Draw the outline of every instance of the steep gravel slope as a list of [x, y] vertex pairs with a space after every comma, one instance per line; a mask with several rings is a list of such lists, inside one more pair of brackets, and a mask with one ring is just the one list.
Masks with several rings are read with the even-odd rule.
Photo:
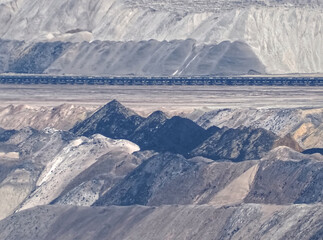
[[[140, 41], [153, 39], [160, 42], [165, 41], [194, 39], [200, 44], [218, 44], [225, 41], [233, 42], [238, 41], [246, 43], [265, 66], [268, 73], [300, 73], [319, 72], [323, 71], [322, 59], [323, 55], [322, 42], [322, 2], [318, 0], [312, 1], [213, 1], [206, 0], [198, 1], [184, 1], [180, 0], [172, 1], [127, 1], [117, 0], [102, 1], [83, 0], [78, 2], [70, 1], [38, 0], [32, 4], [24, 0], [11, 0], [0, 2], [1, 24], [0, 38], [12, 40], [41, 41], [49, 41], [78, 42], [99, 40], [104, 41], [116, 41], [126, 42], [133, 41], [140, 45]], [[6, 55], [2, 57], [3, 66], [8, 64]], [[94, 56], [89, 52], [84, 52], [82, 56]], [[91, 62], [100, 60], [95, 58]], [[60, 51], [53, 51], [59, 54]], [[24, 52], [28, 52], [29, 47]]]
[[[125, 140], [115, 140], [109, 139], [100, 135], [95, 135], [89, 138], [83, 137], [78, 138], [71, 133], [48, 128], [42, 131], [38, 131], [30, 128], [25, 128], [18, 131], [6, 131], [1, 128], [0, 137], [0, 181], [0, 190], [2, 197], [0, 200], [0, 218], [4, 218], [22, 207], [26, 208], [42, 204], [48, 204], [61, 195], [68, 194], [64, 201], [65, 204], [73, 202], [74, 204], [89, 205], [98, 199], [101, 191], [106, 191], [125, 175], [136, 167], [146, 158], [154, 153], [144, 152], [133, 157], [132, 153], [139, 150], [139, 147], [135, 144]], [[73, 189], [77, 194], [70, 193]]]
[[221, 190], [229, 183], [257, 163], [252, 161], [239, 164], [225, 163], [215, 163], [207, 159], [200, 158], [192, 159], [185, 159], [182, 155], [166, 154], [168, 153], [154, 156], [146, 161], [133, 171], [126, 176], [123, 180], [104, 195], [100, 197], [98, 201], [93, 205], [99, 206], [110, 205], [133, 205], [135, 204], [156, 206], [166, 204], [207, 204], [217, 192]]
[[127, 42], [101, 41], [75, 43], [55, 42], [38, 42], [34, 43], [3, 40], [0, 39], [0, 73], [12, 72], [15, 73], [30, 73], [35, 74], [46, 73], [50, 74], [97, 75], [118, 75], [160, 76], [181, 75], [248, 74], [250, 71], [261, 73], [265, 73], [265, 67], [247, 44], [241, 41], [224, 41], [218, 44], [215, 43], [211, 44], [201, 45], [193, 39], [165, 41], [148, 40], [135, 42], [131, 41]]
[[131, 205], [135, 204], [157, 206], [165, 204], [202, 204], [219, 205], [246, 202], [271, 204], [314, 203], [322, 202], [323, 194], [321, 190], [323, 180], [321, 172], [323, 165], [322, 156], [309, 156], [298, 153], [286, 147], [280, 147], [273, 150], [265, 157], [259, 161], [245, 161], [240, 163], [224, 162], [214, 162], [208, 159], [198, 157], [191, 159], [185, 159], [182, 155], [166, 154], [159, 154], [145, 161], [95, 202], [94, 206], [119, 205]]
[[114, 151], [118, 154], [118, 151], [129, 153], [136, 151], [139, 151], [139, 147], [135, 144], [124, 140], [113, 140], [106, 138], [101, 135], [95, 135], [90, 138], [81, 137], [72, 141], [61, 150], [54, 158], [49, 161], [37, 180], [36, 186], [37, 188], [23, 205], [22, 209], [33, 207], [39, 205], [48, 204], [57, 198], [71, 181], [82, 172], [98, 161], [98, 158], [107, 153]]
[[291, 205], [287, 206], [252, 204], [244, 204], [236, 206], [227, 206], [218, 208], [213, 206], [169, 206], [153, 207], [133, 206], [125, 207], [115, 206], [95, 208], [87, 207], [59, 206], [41, 206], [18, 213], [0, 222], [0, 238], [8, 240], [23, 239], [60, 239], [64, 240], [75, 239], [141, 239], [145, 240], [174, 239], [250, 239], [277, 239], [281, 240], [306, 239], [320, 239], [322, 232], [322, 204], [308, 205]]
[[51, 202], [51, 204], [58, 204], [82, 206], [90, 206], [104, 194], [112, 188], [116, 184], [122, 180], [126, 175], [148, 158], [149, 158], [156, 153], [150, 152], [138, 152], [131, 154], [121, 151], [117, 152], [113, 151], [102, 156], [93, 164], [74, 178], [73, 178], [56, 199]]
[[79, 123], [70, 130], [77, 135], [82, 136], [90, 136], [97, 133], [113, 138], [126, 138], [145, 120], [133, 111], [127, 108], [117, 101], [115, 99], [102, 107], [91, 116], [83, 121]]
[[206, 129], [214, 125], [220, 127], [238, 128], [238, 127], [243, 126], [267, 129], [282, 137], [283, 137], [289, 134], [304, 148], [308, 148], [323, 147], [323, 137], [322, 139], [323, 131], [323, 108], [311, 109], [285, 109], [223, 109], [208, 111], [209, 112], [197, 111], [187, 116]]
[[228, 159], [232, 161], [238, 161], [259, 159], [266, 155], [271, 150], [280, 146], [287, 146], [301, 152], [302, 150], [298, 143], [289, 136], [282, 138], [267, 130], [259, 128], [245, 127], [240, 127], [236, 129], [231, 129], [223, 128], [219, 130], [205, 141], [201, 142], [199, 146], [190, 152], [188, 156], [201, 156], [213, 159], [214, 160], [219, 160]]
[[[178, 153], [187, 156], [204, 156], [216, 160], [231, 159], [229, 160], [238, 161], [260, 159], [265, 153], [278, 146], [288, 146], [298, 151], [304, 150], [289, 136], [282, 138], [269, 131], [260, 128], [256, 129], [252, 127], [242, 127], [238, 129], [234, 129], [220, 128], [213, 126], [205, 130], [190, 119], [184, 118], [177, 116], [167, 119], [166, 115], [158, 112], [146, 118], [140, 116], [117, 101], [113, 100], [101, 108], [91, 116], [78, 124], [70, 130], [78, 136], [89, 136], [96, 133], [101, 134], [107, 137], [119, 139], [122, 138], [132, 141], [139, 145], [143, 150], [153, 150], [159, 152], [165, 152]], [[145, 135], [145, 139], [141, 138]]]
[[259, 169], [256, 175], [250, 191], [248, 195], [245, 199], [246, 202], [266, 203], [275, 204], [305, 203], [309, 204], [323, 201], [323, 173], [322, 169], [323, 165], [323, 156], [318, 154], [318, 161], [305, 155], [294, 152], [289, 149], [284, 147], [274, 149], [270, 154], [269, 153], [259, 165]]

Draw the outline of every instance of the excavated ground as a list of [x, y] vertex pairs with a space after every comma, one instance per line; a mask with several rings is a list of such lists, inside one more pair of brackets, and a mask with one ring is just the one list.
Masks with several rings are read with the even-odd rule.
[[66, 103], [89, 107], [92, 109], [101, 106], [110, 101], [116, 99], [126, 106], [141, 114], [146, 115], [156, 110], [162, 110], [172, 115], [191, 112], [196, 109], [206, 108], [205, 110], [219, 109], [224, 108], [317, 108], [323, 106], [323, 88], [317, 87], [289, 87], [243, 86], [139, 86], [99, 86], [47, 85], [0, 85], [0, 107], [5, 107], [11, 104], [17, 105], [21, 104], [25, 104], [33, 106], [55, 106]]

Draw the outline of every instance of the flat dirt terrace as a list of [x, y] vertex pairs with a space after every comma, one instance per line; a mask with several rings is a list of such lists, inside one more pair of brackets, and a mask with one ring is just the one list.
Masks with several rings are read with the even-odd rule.
[[129, 86], [89, 85], [5, 85], [0, 85], [0, 106], [27, 104], [33, 106], [56, 106], [65, 103], [85, 106], [91, 108], [101, 106], [114, 99], [116, 99], [126, 106], [145, 115], [157, 109], [177, 114], [190, 112], [195, 109], [240, 108], [312, 108], [323, 107], [323, 87], [294, 87], [284, 86], [280, 87], [258, 86]]

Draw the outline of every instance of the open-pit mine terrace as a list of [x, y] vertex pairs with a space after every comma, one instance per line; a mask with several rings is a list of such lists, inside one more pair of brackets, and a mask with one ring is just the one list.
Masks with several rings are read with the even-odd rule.
[[323, 81], [321, 76], [304, 76], [291, 78], [287, 76], [271, 77], [226, 77], [208, 78], [204, 77], [198, 78], [166, 78], [153, 78], [89, 77], [34, 75], [36, 76], [10, 75], [1, 75], [0, 81], [0, 106], [27, 104], [31, 106], [54, 106], [65, 103], [96, 108], [116, 98], [127, 106], [145, 115], [157, 110], [165, 110], [169, 113], [177, 114], [190, 112], [196, 109], [205, 108], [209, 109], [232, 108], [314, 108], [323, 106]]
[[0, 83], [5, 84], [72, 84], [76, 84], [80, 85], [84, 84], [91, 85], [216, 85], [221, 86], [225, 85], [230, 86], [245, 86], [243, 85], [252, 86], [323, 86], [323, 76], [300, 76], [294, 77], [288, 76], [233, 76], [235, 77], [207, 76], [171, 77], [115, 77], [93, 76], [69, 76], [61, 75], [63, 76], [40, 75], [0, 75]]

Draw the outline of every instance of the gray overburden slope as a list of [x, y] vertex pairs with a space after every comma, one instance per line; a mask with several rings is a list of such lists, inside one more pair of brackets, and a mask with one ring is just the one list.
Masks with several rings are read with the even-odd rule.
[[238, 128], [242, 126], [257, 128], [262, 128], [273, 132], [281, 137], [288, 135], [288, 134], [299, 143], [302, 148], [323, 148], [323, 108], [309, 109], [281, 109], [277, 108], [273, 109], [240, 109], [223, 109], [207, 111], [195, 111], [187, 117], [193, 120], [199, 125], [206, 129], [214, 125], [220, 127]]
[[90, 136], [97, 133], [112, 138], [123, 138], [134, 142], [140, 146], [143, 150], [154, 150], [158, 152], [167, 152], [178, 153], [187, 156], [202, 156], [216, 160], [220, 160], [227, 159], [237, 161], [260, 159], [267, 152], [278, 146], [288, 146], [298, 151], [302, 151], [302, 149], [295, 140], [288, 136], [282, 138], [269, 131], [260, 128], [244, 127], [236, 129], [219, 128], [214, 126], [204, 129], [191, 120], [177, 116], [167, 119], [163, 113], [159, 112], [151, 114], [147, 119], [143, 118], [131, 110], [125, 107], [115, 100], [104, 106], [88, 118], [81, 122], [71, 129], [72, 132], [80, 136]]
[[267, 129], [247, 127], [231, 128], [214, 126], [204, 129], [193, 121], [179, 116], [169, 117], [161, 111], [154, 112], [145, 119], [114, 99], [68, 131], [47, 128], [38, 130], [29, 127], [18, 130], [0, 129], [0, 239], [44, 240], [53, 239], [241, 239], [322, 239], [323, 156], [312, 149], [303, 154], [303, 150], [291, 136], [280, 137]]
[[191, 39], [187, 40], [159, 41], [154, 40], [144, 41], [114, 42], [100, 41], [76, 43], [64, 42], [43, 42], [33, 43], [3, 40], [0, 39], [0, 73], [10, 72], [13, 73], [35, 73], [89, 75], [125, 75], [148, 76], [190, 75], [239, 74], [246, 74], [250, 71], [261, 73], [265, 73], [265, 68], [253, 51], [247, 44], [239, 41], [232, 42], [226, 41], [216, 44], [198, 45], [196, 41]]
[[[182, 0], [163, 1], [145, 0], [82, 0], [77, 2], [58, 0], [36, 0], [31, 4], [26, 0], [1, 0], [0, 5], [0, 39], [14, 41], [13, 43], [0, 43], [8, 47], [0, 50], [0, 70], [5, 69], [20, 72], [38, 72], [43, 71], [51, 73], [108, 74], [164, 75], [181, 74], [245, 74], [251, 69], [261, 73], [265, 71], [270, 74], [283, 73], [323, 73], [322, 30], [322, 0], [258, 0], [225, 1], [195, 0], [186, 1]], [[70, 42], [76, 43], [64, 51]], [[27, 41], [26, 45], [16, 41]], [[45, 59], [42, 53], [48, 53]], [[7, 48], [14, 47], [15, 51]], [[160, 66], [154, 62], [161, 62]], [[11, 68], [7, 67], [12, 63]]]
[[134, 206], [124, 207], [116, 206], [96, 208], [65, 206], [41, 206], [18, 213], [0, 222], [0, 238], [8, 240], [25, 239], [42, 239], [53, 240], [60, 239], [64, 240], [81, 239], [138, 239], [149, 240], [172, 239], [192, 239], [196, 240], [227, 239], [283, 239], [287, 240], [302, 239], [319, 240], [322, 235], [322, 204], [308, 205], [295, 205], [283, 206], [252, 204], [242, 204], [244, 205], [222, 207], [206, 206], [168, 206], [152, 207]]

